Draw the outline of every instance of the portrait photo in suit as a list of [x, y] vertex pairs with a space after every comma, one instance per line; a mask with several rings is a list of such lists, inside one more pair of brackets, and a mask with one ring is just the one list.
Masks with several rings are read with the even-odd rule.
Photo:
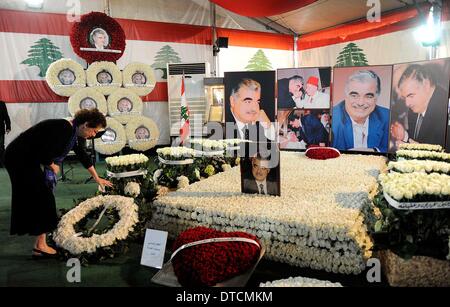
[[107, 48], [109, 44], [109, 36], [105, 30], [101, 28], [96, 28], [91, 31], [91, 32], [89, 36], [89, 42], [91, 46], [91, 47], [95, 48], [99, 50], [107, 49]]
[[233, 138], [246, 139], [255, 142], [270, 142], [276, 140], [275, 117], [275, 71], [263, 71], [257, 72], [247, 71], [245, 72], [225, 72], [224, 76], [225, 92], [225, 105], [226, 137]]
[[[241, 183], [242, 193], [266, 195], [271, 195], [280, 196], [280, 175], [279, 152], [280, 151], [276, 150], [269, 153], [271, 154], [265, 154], [262, 152], [258, 152], [255, 156], [242, 159], [241, 166]], [[274, 159], [271, 155], [278, 155], [278, 159]], [[274, 163], [275, 160], [279, 162]]]
[[329, 109], [324, 109], [320, 110], [316, 109], [311, 109], [307, 110], [303, 109], [295, 109], [297, 110], [292, 110], [281, 126], [279, 138], [280, 148], [281, 149], [303, 150], [312, 145], [325, 146], [329, 146], [330, 140], [331, 118]]
[[330, 93], [331, 71], [331, 67], [325, 67], [321, 68], [300, 68], [278, 69], [277, 72], [277, 108], [285, 110], [286, 109], [300, 108], [311, 109], [323, 109], [330, 108]]
[[447, 125], [450, 64], [450, 58], [435, 60], [394, 65], [392, 92], [392, 109], [390, 131], [391, 136], [390, 141], [390, 151], [394, 152], [401, 143], [423, 143], [436, 144], [445, 146]]
[[369, 151], [386, 153], [388, 149], [389, 135], [390, 103], [392, 72], [392, 66], [371, 66], [369, 67], [349, 67], [337, 68], [334, 70], [333, 93], [332, 126], [332, 146], [342, 151]]

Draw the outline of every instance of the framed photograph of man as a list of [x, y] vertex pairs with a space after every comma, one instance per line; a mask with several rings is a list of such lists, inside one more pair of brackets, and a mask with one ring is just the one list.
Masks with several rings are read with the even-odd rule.
[[132, 103], [128, 98], [124, 97], [117, 102], [117, 108], [119, 112], [128, 113], [126, 112], [131, 112], [133, 108], [133, 104]]
[[139, 126], [135, 131], [135, 135], [136, 139], [141, 140], [145, 140], [150, 138], [150, 132], [146, 127], [142, 126]]
[[250, 140], [255, 142], [276, 141], [275, 116], [275, 71], [261, 71], [259, 72], [248, 71], [244, 72], [225, 72], [224, 76], [225, 92], [225, 106], [226, 138], [237, 138]]
[[101, 140], [106, 143], [111, 142], [115, 142], [117, 138], [117, 135], [115, 131], [109, 128], [107, 128], [101, 137]]
[[71, 85], [75, 82], [76, 78], [75, 73], [71, 70], [67, 68], [62, 70], [58, 73], [58, 78], [62, 85]]
[[113, 79], [111, 73], [105, 70], [101, 70], [97, 75], [96, 78], [99, 84], [111, 84]]
[[388, 149], [392, 74], [392, 66], [369, 66], [365, 67], [349, 67], [335, 68], [334, 73], [332, 94], [332, 146], [342, 151], [362, 151], [386, 153]]
[[447, 126], [450, 68], [450, 58], [394, 65], [393, 69], [392, 90], [392, 105], [390, 133], [391, 134], [389, 152], [394, 152], [401, 143], [423, 143], [436, 144], [445, 146]]
[[100, 28], [95, 28], [90, 32], [89, 37], [89, 42], [92, 48], [95, 48], [99, 50], [108, 49], [109, 43], [109, 36], [107, 32], [104, 29]]
[[294, 108], [317, 109], [326, 109], [330, 108], [330, 94], [331, 72], [331, 67], [320, 67], [316, 68], [299, 68], [277, 69], [277, 108], [285, 110], [286, 109], [290, 110]]
[[281, 192], [280, 183], [280, 153], [275, 143], [274, 146], [271, 146], [271, 150], [264, 151], [260, 151], [252, 157], [246, 157], [242, 159], [240, 164], [241, 176], [241, 187], [242, 193], [268, 195], [280, 196]]
[[89, 110], [97, 108], [97, 104], [95, 100], [94, 99], [90, 97], [86, 97], [80, 101], [80, 109], [87, 109]]
[[131, 78], [132, 79], [132, 83], [136, 85], [143, 85], [145, 84], [147, 79], [144, 73], [139, 71], [133, 74]]
[[278, 118], [283, 122], [279, 122], [279, 137], [280, 149], [291, 150], [304, 150], [309, 146], [313, 145], [322, 146], [330, 146], [331, 120], [330, 109], [292, 109], [286, 116]]

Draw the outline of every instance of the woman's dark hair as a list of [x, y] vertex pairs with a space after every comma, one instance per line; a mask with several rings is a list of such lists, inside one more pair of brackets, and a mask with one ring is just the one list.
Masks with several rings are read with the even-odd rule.
[[96, 128], [100, 126], [104, 129], [107, 125], [105, 116], [99, 110], [95, 108], [95, 109], [88, 110], [86, 109], [82, 109], [75, 113], [74, 120], [76, 122], [77, 126], [79, 126], [85, 123], [87, 123], [88, 128]]

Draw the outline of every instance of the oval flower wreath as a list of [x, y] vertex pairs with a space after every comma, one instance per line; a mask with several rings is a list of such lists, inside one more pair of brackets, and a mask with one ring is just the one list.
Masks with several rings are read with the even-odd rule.
[[124, 68], [123, 73], [123, 84], [125, 88], [128, 88], [138, 95], [143, 96], [147, 95], [152, 92], [155, 87], [156, 82], [153, 70], [150, 65], [136, 62], [134, 62], [129, 64]]
[[159, 130], [155, 122], [151, 119], [144, 116], [139, 116], [131, 119], [126, 126], [126, 133], [128, 141], [129, 146], [133, 149], [139, 151], [145, 151], [154, 147], [157, 143], [159, 139]]
[[89, 87], [94, 87], [100, 92], [105, 95], [109, 95], [117, 89], [121, 87], [122, 83], [122, 75], [120, 70], [117, 65], [112, 62], [107, 62], [103, 61], [93, 63], [89, 66], [86, 72], [87, 76], [87, 83]]
[[107, 114], [107, 107], [106, 100], [103, 94], [102, 94], [93, 88], [82, 88], [84, 89], [79, 89], [76, 93], [71, 96], [68, 101], [68, 106], [69, 112], [73, 117], [77, 111], [81, 109], [92, 109], [96, 108], [104, 114]]
[[[75, 22], [71, 30], [70, 37], [71, 44], [73, 49], [76, 54], [90, 63], [97, 61], [117, 61], [123, 54], [126, 45], [125, 34], [121, 26], [116, 20], [101, 12], [92, 12], [81, 16], [80, 22]], [[101, 29], [107, 38], [107, 46], [103, 47], [106, 50], [118, 51], [116, 52], [105, 52], [93, 50], [94, 51], [82, 50], [83, 49], [95, 49], [90, 40], [93, 32], [97, 29]]]
[[94, 143], [95, 149], [99, 153], [107, 155], [111, 155], [118, 152], [122, 150], [126, 144], [126, 137], [125, 130], [122, 125], [115, 119], [107, 116], [107, 126], [105, 129], [105, 133], [99, 138], [94, 139]]
[[58, 95], [67, 97], [73, 95], [78, 89], [86, 87], [86, 75], [84, 70], [82, 66], [78, 63], [71, 59], [64, 58], [56, 61], [51, 64], [48, 69], [46, 73], [46, 79], [47, 83], [52, 90]]
[[139, 96], [130, 90], [124, 88], [120, 88], [112, 93], [108, 98], [107, 102], [108, 106], [109, 115], [113, 117], [123, 124], [127, 124], [129, 120], [137, 116], [142, 115], [143, 104]]
[[[126, 239], [138, 221], [138, 207], [134, 202], [133, 198], [114, 195], [101, 196], [101, 195], [96, 197], [88, 199], [77, 206], [64, 215], [61, 219], [54, 234], [54, 240], [57, 245], [74, 255], [78, 255], [82, 253], [94, 253], [98, 248], [110, 246], [116, 243], [116, 241]], [[84, 237], [79, 234], [75, 233], [75, 224], [84, 218], [91, 211], [101, 207], [106, 207], [116, 209], [121, 219], [114, 225], [112, 229], [102, 235], [94, 234], [90, 237]]]

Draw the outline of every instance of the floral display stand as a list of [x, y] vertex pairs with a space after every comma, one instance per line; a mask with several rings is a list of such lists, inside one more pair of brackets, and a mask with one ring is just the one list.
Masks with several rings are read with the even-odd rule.
[[378, 258], [380, 259], [382, 269], [390, 285], [398, 287], [450, 287], [450, 261], [443, 260], [422, 256], [413, 256], [410, 260], [405, 260], [389, 250], [379, 251]]

